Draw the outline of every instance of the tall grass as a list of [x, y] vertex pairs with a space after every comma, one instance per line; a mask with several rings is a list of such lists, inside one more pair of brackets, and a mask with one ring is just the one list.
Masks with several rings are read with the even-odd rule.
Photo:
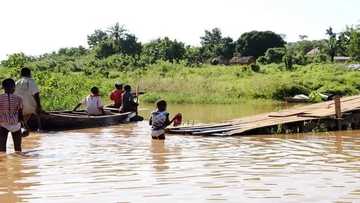
[[[180, 64], [161, 62], [141, 69], [122, 71], [111, 70], [105, 74], [94, 70], [82, 72], [51, 71], [47, 70], [34, 72], [34, 76], [41, 89], [42, 100], [44, 107], [48, 110], [69, 109], [89, 93], [89, 89], [93, 86], [99, 86], [104, 98], [108, 103], [108, 94], [113, 88], [114, 82], [118, 81], [129, 84], [134, 88], [138, 85], [142, 91], [147, 93], [140, 98], [144, 102], [154, 102], [161, 98], [173, 103], [214, 103], [221, 104], [240, 103], [251, 100], [259, 100], [271, 102], [275, 100], [281, 101], [283, 97], [303, 93], [308, 95], [312, 92], [333, 93], [347, 95], [358, 94], [360, 89], [360, 72], [348, 70], [341, 65], [327, 64], [312, 64], [305, 66], [296, 66], [294, 71], [286, 71], [282, 65], [271, 64], [261, 67], [260, 72], [254, 72], [246, 66], [217, 66], [205, 65], [195, 68], [190, 68]], [[10, 77], [17, 78], [18, 70], [0, 68], [0, 78]]]

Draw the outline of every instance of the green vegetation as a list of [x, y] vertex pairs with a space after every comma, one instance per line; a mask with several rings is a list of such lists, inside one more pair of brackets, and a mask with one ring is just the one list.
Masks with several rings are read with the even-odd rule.
[[[329, 39], [310, 41], [306, 40], [307, 36], [301, 35], [301, 40], [293, 43], [286, 43], [281, 35], [268, 31], [255, 31], [244, 33], [235, 41], [229, 37], [223, 37], [220, 29], [216, 28], [206, 32], [201, 38], [201, 47], [189, 46], [179, 41], [163, 37], [144, 44], [139, 43], [134, 34], [130, 33], [122, 26], [117, 23], [105, 31], [100, 29], [87, 36], [89, 48], [81, 47], [63, 48], [55, 52], [34, 57], [19, 53], [9, 55], [7, 59], [1, 62], [0, 69], [0, 79], [7, 77], [17, 78], [20, 67], [26, 66], [32, 69], [35, 78], [41, 88], [41, 93], [45, 109], [49, 110], [66, 109], [72, 108], [81, 98], [88, 94], [90, 88], [95, 85], [99, 87], [105, 98], [112, 89], [115, 81], [131, 84], [134, 88], [139, 85], [140, 89], [147, 92], [141, 99], [145, 102], [154, 102], [161, 97], [173, 103], [240, 103], [251, 100], [273, 101], [297, 94], [309, 94], [313, 102], [320, 101], [321, 97], [319, 93], [349, 95], [358, 94], [360, 90], [360, 72], [348, 70], [345, 65], [332, 64], [330, 59], [340, 54], [344, 56], [351, 56], [353, 60], [360, 60], [360, 27], [349, 27], [344, 32], [335, 34], [330, 27], [327, 31]], [[257, 63], [243, 66], [237, 65], [220, 65], [229, 61], [235, 56], [252, 56], [257, 59]], [[319, 51], [309, 57], [307, 53], [315, 48]], [[216, 62], [217, 66], [209, 65], [216, 58], [220, 58]]]
[[[261, 66], [259, 72], [254, 72], [250, 66], [221, 66], [203, 65], [197, 68], [185, 67], [185, 65], [166, 62], [160, 62], [141, 69], [122, 71], [111, 70], [107, 73], [100, 72], [76, 72], [39, 70], [35, 71], [34, 75], [41, 89], [44, 105], [47, 110], [68, 109], [74, 106], [80, 99], [88, 94], [91, 87], [95, 85], [99, 87], [105, 99], [113, 87], [115, 80], [130, 84], [135, 88], [138, 84], [141, 90], [148, 93], [141, 97], [142, 102], [154, 102], [162, 97], [172, 103], [240, 103], [252, 100], [262, 100], [266, 101], [281, 100], [286, 96], [291, 96], [302, 93], [312, 95], [316, 98], [316, 93], [333, 93], [347, 95], [358, 94], [360, 90], [360, 72], [346, 70], [342, 65], [324, 64], [315, 64], [304, 66], [295, 65], [292, 71], [286, 70], [285, 66], [273, 64]], [[19, 74], [16, 68], [11, 69], [3, 67], [1, 77], [15, 77]]]

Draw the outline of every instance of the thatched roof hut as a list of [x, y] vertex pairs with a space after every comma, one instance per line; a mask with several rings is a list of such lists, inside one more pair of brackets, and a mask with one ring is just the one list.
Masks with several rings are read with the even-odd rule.
[[317, 48], [319, 47], [315, 48], [306, 53], [306, 55], [310, 57], [314, 57], [320, 54], [321, 52], [319, 48]]
[[256, 58], [252, 56], [242, 56], [244, 57], [239, 56], [235, 56], [230, 60], [230, 64], [246, 65], [247, 65], [251, 64], [256, 63]]

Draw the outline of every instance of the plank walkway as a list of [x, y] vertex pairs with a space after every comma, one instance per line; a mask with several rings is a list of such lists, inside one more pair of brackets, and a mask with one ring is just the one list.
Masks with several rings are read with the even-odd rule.
[[336, 118], [335, 113], [335, 105], [334, 101], [330, 101], [284, 110], [277, 112], [273, 112], [236, 119], [226, 122], [216, 124], [212, 124], [192, 126], [186, 126], [176, 127], [168, 129], [168, 133], [173, 134], [184, 134], [200, 136], [230, 136], [245, 135], [264, 134], [287, 133], [295, 133], [326, 130], [338, 130], [350, 128], [355, 129], [360, 129], [360, 95], [355, 96], [345, 97], [341, 98], [341, 108], [342, 118]]

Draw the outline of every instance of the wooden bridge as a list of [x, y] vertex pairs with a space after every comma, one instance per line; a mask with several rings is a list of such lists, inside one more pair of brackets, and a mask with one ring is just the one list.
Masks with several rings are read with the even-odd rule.
[[316, 131], [331, 131], [351, 129], [360, 129], [360, 95], [354, 96], [340, 98], [338, 97], [333, 101], [329, 101], [285, 110], [236, 119], [224, 123], [203, 125], [175, 127], [169, 129], [168, 133], [173, 134], [184, 134], [200, 136], [229, 136], [246, 135], [267, 134], [296, 133]]

